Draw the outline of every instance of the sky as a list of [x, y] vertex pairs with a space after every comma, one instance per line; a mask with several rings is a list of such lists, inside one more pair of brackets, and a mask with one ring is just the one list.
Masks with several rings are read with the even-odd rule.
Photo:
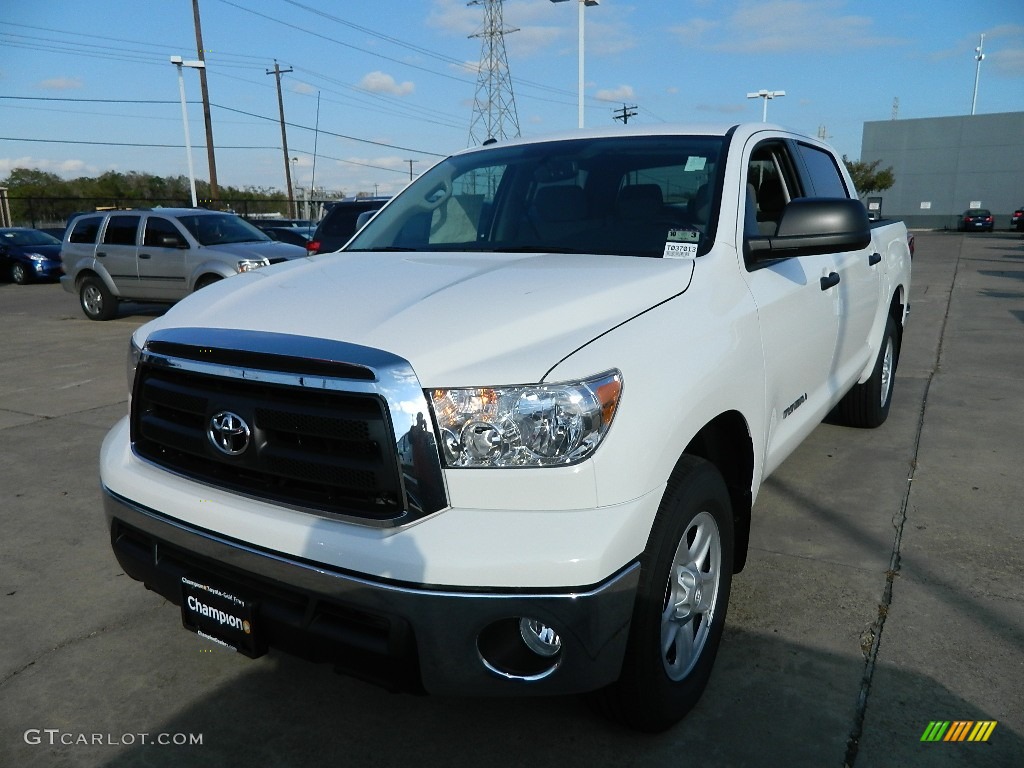
[[[761, 89], [786, 93], [767, 102], [768, 121], [826, 140], [851, 159], [860, 159], [864, 122], [971, 114], [977, 77], [976, 114], [1024, 111], [1024, 18], [1019, 0], [884, 0], [604, 0], [584, 8], [586, 128], [622, 126], [614, 111], [631, 106], [630, 126], [699, 122], [761, 122], [765, 100], [746, 96]], [[286, 188], [274, 66], [280, 64], [288, 148], [295, 186], [351, 196], [360, 193], [392, 194], [442, 157], [468, 146], [482, 52], [483, 4], [453, 0], [198, 0], [208, 80], [217, 173], [221, 186]], [[116, 171], [178, 176], [188, 173], [177, 71], [169, 57], [198, 58], [191, 0], [0, 0], [0, 182], [15, 168], [33, 168], [72, 178]], [[574, 130], [578, 122], [578, 3], [543, 0], [505, 0], [502, 6], [506, 60], [520, 133], [529, 137]], [[209, 179], [198, 71], [183, 69], [196, 178]], [[983, 58], [979, 68], [976, 51], [984, 33]]]

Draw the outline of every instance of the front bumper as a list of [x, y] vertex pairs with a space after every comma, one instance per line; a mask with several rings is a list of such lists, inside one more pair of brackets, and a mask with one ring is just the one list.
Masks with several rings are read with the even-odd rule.
[[[105, 511], [115, 555], [125, 572], [179, 606], [182, 601], [182, 576], [198, 574], [215, 577], [255, 599], [257, 620], [265, 645], [314, 661], [332, 663], [340, 671], [392, 688], [452, 695], [514, 695], [575, 693], [600, 688], [618, 679], [627, 639], [639, 574], [639, 563], [632, 563], [598, 585], [575, 589], [516, 591], [511, 589], [475, 591], [379, 580], [257, 548], [175, 520], [104, 489]], [[518, 635], [518, 617], [533, 618], [555, 629], [562, 643], [558, 655], [548, 659], [532, 659]]]

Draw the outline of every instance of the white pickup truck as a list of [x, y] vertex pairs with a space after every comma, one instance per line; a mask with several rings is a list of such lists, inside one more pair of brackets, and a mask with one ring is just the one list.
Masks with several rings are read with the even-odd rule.
[[133, 333], [129, 366], [131, 413], [111, 430], [102, 447], [101, 476], [113, 550], [125, 572], [181, 607], [184, 626], [253, 657], [275, 647], [397, 689], [447, 694], [557, 694], [594, 691], [609, 712], [638, 730], [664, 730], [692, 708], [708, 681], [725, 622], [732, 576], [744, 565], [753, 503], [763, 481], [827, 414], [853, 426], [878, 427], [887, 417], [908, 303], [911, 259], [902, 222], [870, 222], [843, 165], [826, 145], [777, 127], [760, 125], [632, 128], [495, 144], [453, 155], [427, 170], [340, 250], [244, 274], [206, 288]]

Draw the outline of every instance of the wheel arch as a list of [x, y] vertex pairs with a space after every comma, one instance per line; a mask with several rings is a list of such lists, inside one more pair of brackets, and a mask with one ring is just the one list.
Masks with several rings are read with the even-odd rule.
[[728, 489], [733, 510], [734, 530], [734, 572], [738, 573], [743, 569], [747, 554], [751, 516], [754, 463], [754, 448], [747, 421], [739, 411], [732, 410], [720, 414], [704, 426], [691, 440], [684, 451], [684, 455], [698, 456], [712, 463], [722, 475]]
[[116, 285], [106, 272], [97, 270], [91, 267], [87, 267], [78, 271], [74, 279], [74, 283], [76, 291], [80, 292], [82, 284], [87, 278], [95, 278], [101, 281], [115, 298], [120, 299], [121, 294]]

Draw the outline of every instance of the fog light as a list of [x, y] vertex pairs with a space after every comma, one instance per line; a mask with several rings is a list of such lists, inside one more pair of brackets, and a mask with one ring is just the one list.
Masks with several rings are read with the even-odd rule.
[[541, 656], [550, 657], [557, 655], [561, 649], [561, 641], [557, 633], [550, 627], [537, 620], [528, 618], [520, 618], [519, 627], [520, 634], [527, 647], [533, 652]]

